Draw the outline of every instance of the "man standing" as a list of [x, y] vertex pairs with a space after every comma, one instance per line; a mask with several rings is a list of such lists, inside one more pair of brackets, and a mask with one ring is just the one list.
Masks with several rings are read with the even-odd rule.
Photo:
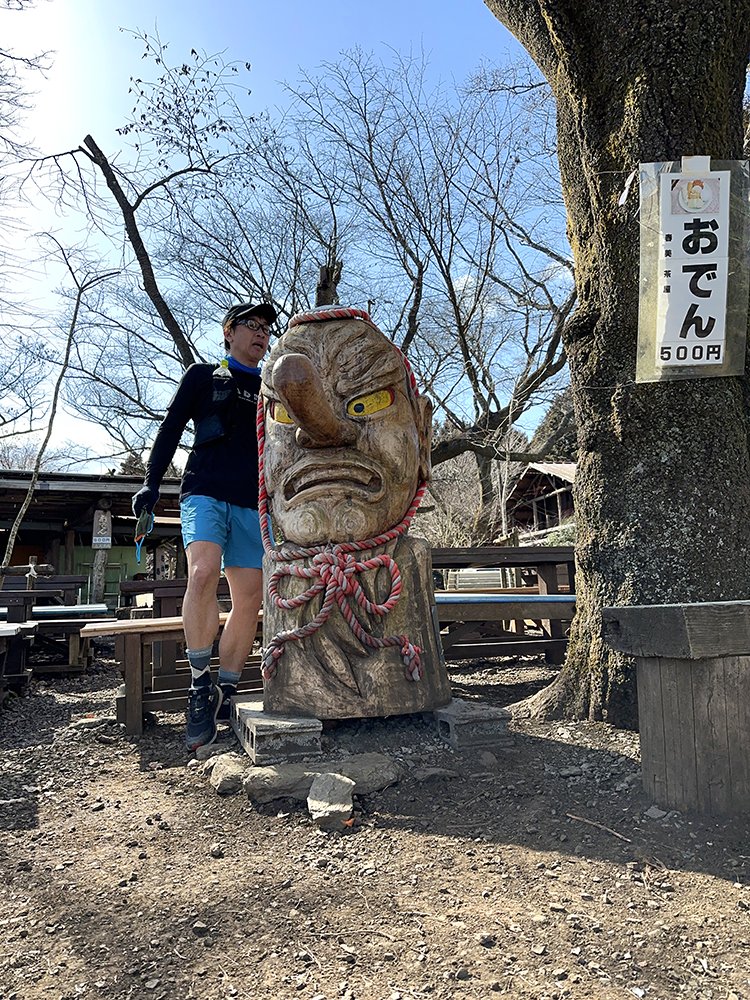
[[[188, 582], [183, 605], [183, 620], [192, 680], [188, 698], [186, 744], [191, 751], [215, 741], [217, 719], [229, 719], [230, 705], [256, 634], [258, 612], [262, 601], [262, 545], [258, 516], [258, 456], [255, 419], [260, 380], [258, 364], [268, 349], [270, 326], [278, 316], [272, 305], [245, 303], [231, 307], [223, 320], [224, 345], [228, 355], [218, 368], [208, 364], [194, 364], [185, 372], [158, 431], [147, 465], [143, 488], [133, 497], [133, 511], [137, 518], [144, 510], [153, 510], [159, 498], [159, 486], [189, 421], [193, 422], [195, 436], [182, 479], [180, 498], [182, 531], [188, 565]], [[211, 649], [220, 624], [216, 592], [222, 566], [229, 586], [232, 607], [220, 639], [218, 683], [213, 685], [210, 670]]]

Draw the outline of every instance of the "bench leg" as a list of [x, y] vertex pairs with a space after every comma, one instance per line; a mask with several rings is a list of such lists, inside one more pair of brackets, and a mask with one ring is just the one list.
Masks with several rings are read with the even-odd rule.
[[81, 649], [81, 638], [78, 632], [72, 633], [68, 636], [68, 663], [70, 667], [84, 666]]
[[144, 673], [144, 652], [140, 634], [132, 634], [124, 637], [122, 662], [125, 680], [125, 717], [126, 733], [133, 735], [142, 735], [143, 729], [143, 695]]
[[18, 635], [8, 638], [7, 651], [5, 655], [4, 674], [6, 681], [10, 681], [16, 686], [26, 682], [30, 672], [27, 667], [27, 653], [29, 640], [26, 636]]

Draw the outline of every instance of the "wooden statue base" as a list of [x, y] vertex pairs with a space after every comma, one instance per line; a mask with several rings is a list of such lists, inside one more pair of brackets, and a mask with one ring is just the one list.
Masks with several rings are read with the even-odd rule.
[[[422, 539], [407, 536], [359, 556], [362, 560], [386, 551], [397, 562], [402, 578], [402, 595], [393, 610], [383, 618], [367, 615], [357, 607], [356, 616], [369, 633], [378, 637], [405, 634], [412, 643], [420, 647], [424, 676], [420, 681], [408, 681], [398, 646], [374, 650], [362, 644], [354, 635], [337, 606], [318, 631], [305, 639], [288, 641], [273, 678], [264, 682], [263, 704], [265, 712], [328, 719], [378, 717], [431, 711], [447, 704], [451, 697], [434, 602], [430, 548]], [[321, 608], [322, 594], [300, 609], [287, 611], [273, 607], [267, 596], [264, 602], [264, 647], [278, 633], [292, 630], [309, 622]], [[384, 603], [390, 591], [390, 573], [382, 567], [364, 572], [357, 577], [370, 601]], [[309, 581], [291, 576], [282, 580], [278, 592], [285, 597], [297, 596], [310, 586]], [[269, 580], [276, 565], [267, 555], [264, 560], [264, 579]]]

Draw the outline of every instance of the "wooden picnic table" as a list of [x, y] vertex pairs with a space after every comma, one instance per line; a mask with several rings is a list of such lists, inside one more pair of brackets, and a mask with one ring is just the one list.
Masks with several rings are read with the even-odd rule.
[[[184, 641], [183, 622], [180, 616], [157, 619], [135, 619], [86, 624], [81, 630], [81, 636], [86, 640], [98, 637], [114, 637], [116, 641], [116, 654], [124, 675], [124, 693], [117, 698], [117, 718], [125, 724], [127, 733], [139, 735], [143, 730], [143, 715], [145, 710], [181, 710], [184, 706], [191, 675], [188, 664], [176, 664], [173, 673], [156, 673], [153, 668], [155, 646], [163, 642]], [[259, 668], [260, 656], [248, 657], [238, 688], [241, 692], [258, 691], [262, 688]], [[220, 618], [220, 631], [225, 623], [229, 613], [221, 613]]]
[[575, 560], [573, 546], [483, 546], [479, 547], [436, 547], [431, 549], [433, 569], [448, 569], [491, 568], [527, 568], [535, 571], [539, 581], [540, 591], [553, 593], [559, 590], [557, 581], [558, 567], [563, 568], [570, 592], [575, 592]]
[[10, 591], [0, 590], [0, 618], [10, 622], [23, 622], [29, 618], [34, 607], [42, 606], [41, 601], [54, 601], [62, 597], [62, 592], [58, 590], [47, 591], [42, 595], [35, 590], [26, 590]]
[[[434, 593], [444, 652], [447, 660], [479, 658], [483, 656], [516, 655], [543, 653], [552, 662], [562, 662], [567, 643], [562, 623], [571, 621], [575, 613], [575, 594], [541, 594], [529, 588], [526, 594], [519, 589], [507, 594], [440, 591]], [[539, 637], [526, 634], [526, 622], [533, 622], [543, 634]], [[509, 628], [510, 623], [516, 624], [514, 629]]]
[[[82, 625], [93, 620], [104, 621], [114, 619], [106, 604], [76, 604], [70, 605], [33, 603], [39, 601], [41, 593], [35, 590], [30, 591], [0, 592], [0, 621], [34, 624], [33, 630], [27, 630], [27, 634], [34, 634], [35, 644], [53, 651], [63, 642], [67, 648], [67, 663], [36, 665], [39, 671], [80, 670], [89, 663], [89, 644], [81, 639], [80, 633]], [[6, 661], [6, 675], [11, 676], [18, 682], [27, 679], [29, 672], [28, 642], [12, 643]], [[59, 591], [49, 591], [44, 594], [45, 598], [58, 596]]]
[[101, 603], [94, 604], [52, 605], [33, 605], [31, 609], [31, 617], [40, 620], [54, 621], [60, 619], [76, 619], [83, 620], [95, 617], [112, 616], [107, 604]]
[[65, 575], [54, 574], [43, 576], [39, 575], [33, 578], [33, 585], [29, 587], [29, 576], [7, 576], [3, 578], [0, 593], [11, 591], [34, 591], [38, 593], [54, 591], [59, 592], [59, 596], [55, 596], [54, 600], [61, 604], [74, 605], [79, 601], [81, 593], [88, 583], [88, 577], [84, 575]]
[[[483, 546], [473, 547], [432, 548], [433, 569], [517, 569], [523, 587], [500, 587], [489, 590], [468, 591], [462, 588], [471, 584], [464, 580], [459, 594], [467, 597], [475, 592], [482, 600], [472, 608], [458, 601], [443, 600], [443, 625], [447, 626], [442, 635], [446, 658], [456, 659], [498, 655], [523, 655], [542, 651], [549, 663], [562, 663], [567, 645], [567, 622], [574, 616], [575, 556], [572, 546]], [[507, 599], [514, 594], [535, 603], [535, 607], [522, 607]], [[535, 622], [541, 635], [528, 634], [527, 621]], [[562, 594], [573, 605], [543, 599]], [[454, 616], [452, 622], [445, 619], [449, 612]]]

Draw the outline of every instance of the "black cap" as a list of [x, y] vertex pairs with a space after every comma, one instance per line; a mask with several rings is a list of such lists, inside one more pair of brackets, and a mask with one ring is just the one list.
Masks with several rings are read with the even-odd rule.
[[249, 302], [245, 303], [241, 303], [231, 307], [227, 312], [222, 322], [222, 329], [254, 316], [266, 319], [270, 325], [277, 319], [277, 312], [270, 303], [263, 303], [255, 304]]

